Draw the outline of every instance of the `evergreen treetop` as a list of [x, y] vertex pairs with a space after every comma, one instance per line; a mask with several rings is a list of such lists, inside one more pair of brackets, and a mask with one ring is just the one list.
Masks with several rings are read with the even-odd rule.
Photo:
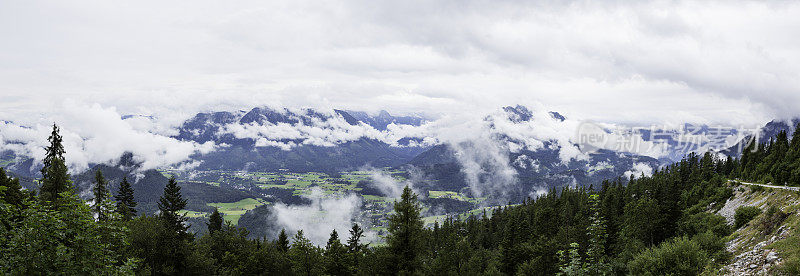
[[127, 177], [123, 177], [123, 180], [121, 181], [118, 193], [115, 197], [117, 204], [116, 209], [118, 213], [122, 216], [122, 220], [127, 221], [131, 220], [136, 214], [136, 208], [137, 204], [134, 198], [134, 191], [130, 183], [128, 182]]
[[169, 228], [179, 233], [186, 233], [188, 226], [184, 225], [184, 223], [187, 219], [180, 211], [186, 208], [187, 200], [183, 198], [180, 191], [181, 187], [177, 185], [174, 175], [169, 180], [164, 189], [163, 195], [159, 198], [158, 207], [160, 212], [159, 214]]
[[397, 273], [414, 273], [419, 267], [419, 258], [422, 234], [424, 224], [421, 218], [421, 212], [422, 208], [415, 193], [406, 185], [399, 201], [395, 202], [394, 207], [394, 212], [389, 219], [387, 243], [394, 256]]
[[54, 122], [51, 134], [48, 139], [50, 144], [45, 148], [46, 152], [45, 158], [43, 160], [43, 165], [42, 172], [44, 175], [46, 168], [52, 166], [55, 159], [62, 160], [62, 163], [65, 162], [64, 156], [65, 152], [63, 145], [63, 138], [60, 134], [60, 129]]
[[22, 189], [21, 185], [19, 183], [19, 179], [8, 176], [3, 168], [0, 168], [0, 187], [5, 187], [5, 189], [0, 192], [0, 202], [4, 202], [16, 206], [21, 206], [26, 196]]
[[224, 221], [221, 215], [218, 210], [215, 207], [214, 211], [209, 218], [209, 222], [207, 224], [209, 234], [213, 234], [217, 231], [223, 230], [222, 229], [224, 222]]
[[108, 217], [106, 213], [108, 211], [103, 209], [103, 202], [108, 200], [109, 195], [109, 191], [107, 185], [107, 181], [100, 170], [97, 170], [95, 176], [95, 184], [93, 188], [94, 202], [94, 211], [99, 221], [105, 221]]
[[72, 191], [71, 185], [72, 183], [69, 176], [64, 157], [65, 151], [63, 145], [63, 138], [59, 133], [60, 129], [54, 123], [52, 132], [48, 140], [51, 143], [45, 148], [46, 152], [43, 162], [43, 166], [41, 170], [42, 176], [40, 192], [40, 199], [47, 202], [56, 203], [59, 198], [60, 193]]
[[288, 236], [286, 233], [285, 229], [282, 229], [278, 237], [277, 242], [278, 249], [283, 252], [287, 252], [289, 249], [289, 241]]

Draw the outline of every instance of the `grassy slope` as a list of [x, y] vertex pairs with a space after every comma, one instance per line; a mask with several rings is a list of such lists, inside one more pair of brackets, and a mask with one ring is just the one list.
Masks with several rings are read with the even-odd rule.
[[211, 206], [216, 207], [226, 220], [232, 223], [230, 224], [237, 225], [238, 221], [241, 216], [248, 211], [254, 209], [259, 206], [264, 205], [269, 203], [261, 199], [248, 198], [236, 202], [226, 203], [208, 203], [207, 205]]
[[776, 206], [789, 215], [783, 223], [775, 229], [785, 225], [789, 230], [789, 235], [785, 239], [777, 240], [765, 248], [777, 250], [778, 255], [783, 261], [781, 265], [772, 272], [777, 273], [784, 272], [790, 275], [799, 275], [800, 271], [800, 212], [800, 193], [781, 189], [767, 188], [752, 190], [748, 185], [738, 185], [736, 196], [743, 198], [746, 205], [756, 206], [762, 209], [762, 213], [756, 217], [750, 222], [727, 237], [726, 241], [736, 244], [730, 247], [734, 256], [750, 250], [756, 245], [772, 238], [775, 234], [762, 235], [757, 222], [762, 220], [765, 215], [765, 211], [771, 206]]

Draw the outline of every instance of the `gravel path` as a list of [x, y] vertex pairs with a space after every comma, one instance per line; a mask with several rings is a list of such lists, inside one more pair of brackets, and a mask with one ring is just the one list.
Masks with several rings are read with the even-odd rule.
[[740, 180], [735, 180], [738, 182], [742, 184], [749, 185], [759, 186], [771, 188], [775, 188], [787, 190], [796, 191], [800, 191], [800, 187], [780, 186], [765, 184], [752, 183], [739, 181]]

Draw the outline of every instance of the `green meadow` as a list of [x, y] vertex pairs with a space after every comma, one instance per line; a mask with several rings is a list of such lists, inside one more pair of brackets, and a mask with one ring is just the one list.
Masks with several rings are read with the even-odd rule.
[[254, 209], [259, 206], [268, 204], [270, 203], [262, 199], [247, 198], [236, 202], [226, 203], [207, 203], [208, 206], [216, 207], [219, 212], [223, 215], [224, 219], [234, 225], [237, 225], [240, 217], [248, 211]]

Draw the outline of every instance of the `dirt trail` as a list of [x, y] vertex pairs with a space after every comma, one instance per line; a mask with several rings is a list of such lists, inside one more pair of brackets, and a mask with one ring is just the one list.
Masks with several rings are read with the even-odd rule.
[[752, 183], [739, 181], [740, 180], [734, 180], [742, 184], [749, 185], [766, 187], [771, 188], [775, 188], [793, 191], [800, 191], [800, 187], [780, 186], [765, 184]]

